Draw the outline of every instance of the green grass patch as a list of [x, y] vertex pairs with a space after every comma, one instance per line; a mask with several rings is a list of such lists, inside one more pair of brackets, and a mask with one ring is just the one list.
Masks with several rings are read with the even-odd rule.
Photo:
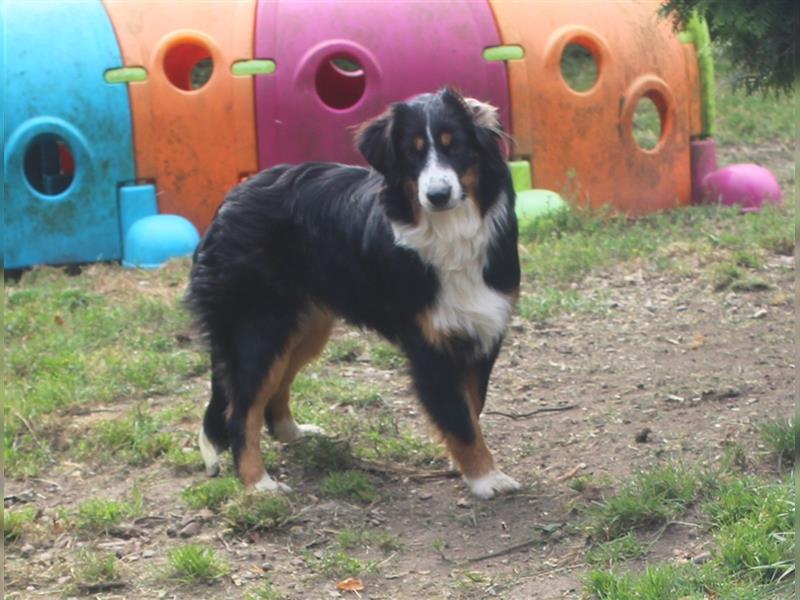
[[328, 343], [325, 352], [325, 361], [333, 363], [347, 363], [354, 362], [358, 358], [362, 351], [362, 346], [359, 340], [355, 339], [345, 339], [343, 340], [333, 340]]
[[382, 552], [387, 553], [399, 550], [402, 546], [398, 538], [390, 533], [383, 531], [377, 531], [370, 529], [358, 529], [348, 528], [339, 532], [336, 537], [336, 543], [338, 547], [344, 550], [352, 550], [358, 548], [368, 548], [374, 546], [380, 549]]
[[586, 561], [592, 565], [598, 565], [610, 566], [621, 562], [625, 560], [639, 558], [645, 555], [645, 550], [634, 533], [630, 532], [626, 534], [610, 541], [599, 544], [591, 549], [586, 556]]
[[[5, 353], [4, 388], [6, 476], [35, 475], [53, 457], [44, 435], [37, 445], [24, 422], [38, 424], [47, 422], [43, 416], [81, 405], [109, 403], [125, 398], [141, 398], [175, 392], [190, 378], [206, 371], [209, 365], [206, 355], [181, 345], [177, 334], [189, 328], [188, 318], [180, 303], [180, 289], [158, 297], [143, 295], [134, 282], [143, 279], [154, 286], [165, 286], [164, 280], [175, 276], [174, 271], [134, 275], [108, 267], [98, 266], [79, 276], [69, 276], [63, 270], [43, 267], [27, 271], [18, 282], [7, 281], [4, 290]], [[118, 278], [120, 298], [99, 292], [109, 278]]]
[[223, 514], [227, 522], [238, 532], [245, 532], [255, 530], [267, 530], [279, 528], [288, 523], [291, 519], [293, 512], [289, 501], [283, 496], [275, 494], [267, 494], [254, 492], [242, 494], [230, 501], [223, 509]]
[[187, 448], [180, 445], [173, 445], [164, 456], [165, 462], [173, 468], [177, 474], [183, 474], [191, 473], [203, 470], [204, 466], [200, 452], [194, 448]]
[[375, 367], [387, 370], [395, 370], [404, 367], [407, 361], [405, 355], [398, 349], [394, 346], [386, 342], [379, 342], [369, 347], [369, 359], [371, 364]]
[[95, 498], [87, 500], [80, 504], [72, 514], [67, 515], [68, 522], [76, 528], [90, 534], [108, 533], [111, 528], [120, 524], [124, 520], [143, 514], [143, 501], [140, 495], [135, 494], [132, 501], [120, 501], [101, 498]]
[[666, 464], [639, 473], [632, 481], [625, 483], [616, 494], [589, 508], [589, 531], [594, 540], [613, 540], [637, 529], [661, 524], [681, 514], [697, 497], [701, 490], [701, 482], [696, 473], [680, 465]]
[[111, 455], [133, 465], [147, 465], [178, 447], [173, 433], [165, 430], [161, 420], [137, 407], [124, 419], [110, 419], [97, 424], [91, 434], [78, 443], [77, 452], [80, 457], [107, 460]]
[[340, 579], [351, 577], [358, 577], [374, 573], [377, 569], [377, 561], [362, 560], [353, 556], [345, 550], [337, 548], [327, 549], [313, 553], [309, 551], [303, 552], [302, 556], [309, 568], [319, 574], [328, 577]]
[[[610, 569], [596, 569], [587, 574], [584, 588], [595, 598], [603, 600], [671, 600], [719, 598], [745, 600], [788, 597], [794, 572], [794, 537], [795, 499], [793, 482], [789, 479], [781, 483], [766, 483], [749, 476], [722, 474], [716, 480], [703, 509], [709, 520], [711, 540], [709, 561], [702, 565], [651, 564], [642, 572], [621, 572], [619, 563]], [[609, 543], [596, 546], [587, 557], [596, 557], [595, 551], [603, 552], [612, 544], [624, 545], [621, 537]]]
[[246, 596], [246, 600], [283, 600], [284, 596], [271, 582], [262, 582], [248, 591]]
[[71, 570], [71, 580], [70, 591], [87, 593], [92, 589], [97, 590], [108, 584], [119, 583], [122, 579], [121, 561], [112, 554], [105, 554], [90, 550], [82, 550]]
[[170, 550], [167, 555], [168, 566], [167, 577], [172, 580], [187, 584], [208, 583], [212, 582], [227, 574], [230, 570], [229, 566], [221, 559], [217, 557], [212, 549], [194, 544], [188, 544]]
[[798, 437], [800, 437], [800, 425], [795, 415], [788, 419], [776, 419], [763, 422], [758, 426], [760, 437], [768, 449], [778, 457], [779, 462], [783, 465], [793, 465], [795, 460], [796, 444]]
[[359, 435], [358, 444], [354, 449], [356, 456], [370, 460], [379, 460], [399, 462], [417, 465], [437, 463], [443, 461], [443, 452], [441, 447], [427, 439], [420, 438], [407, 430], [401, 429], [393, 415], [385, 414], [368, 422], [366, 427]]
[[16, 509], [3, 511], [3, 528], [4, 540], [7, 542], [12, 542], [17, 540], [22, 537], [25, 532], [29, 531], [35, 520], [37, 515], [37, 510], [33, 507], [24, 507]]
[[354, 470], [341, 471], [334, 472], [324, 478], [321, 487], [322, 491], [334, 497], [349, 498], [364, 502], [370, 502], [374, 500], [376, 496], [376, 491], [369, 479], [363, 472]]
[[561, 289], [554, 287], [535, 288], [531, 293], [526, 293], [521, 297], [518, 307], [521, 316], [527, 320], [540, 321], [561, 313], [592, 313], [599, 314], [606, 311], [606, 306], [603, 300], [593, 296], [589, 297], [583, 296], [573, 289]]
[[189, 486], [182, 491], [181, 496], [192, 508], [197, 509], [206, 508], [214, 510], [218, 510], [228, 501], [233, 498], [242, 491], [243, 487], [237, 477], [220, 477], [218, 478], [213, 478], [203, 482]]
[[324, 436], [308, 436], [299, 439], [286, 447], [286, 451], [290, 463], [301, 467], [306, 474], [346, 470], [352, 466], [354, 462], [351, 445], [348, 441], [331, 438]]

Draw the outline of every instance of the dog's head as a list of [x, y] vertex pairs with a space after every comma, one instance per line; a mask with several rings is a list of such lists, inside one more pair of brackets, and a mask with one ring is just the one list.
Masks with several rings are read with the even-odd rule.
[[395, 103], [386, 112], [361, 126], [356, 135], [357, 147], [372, 167], [384, 176], [389, 186], [401, 187], [409, 201], [418, 205], [411, 207], [413, 213], [420, 209], [430, 212], [445, 211], [456, 207], [469, 198], [481, 204], [480, 179], [492, 175], [491, 171], [506, 168], [500, 144], [503, 134], [495, 107], [470, 98], [465, 98], [450, 88], [445, 88], [436, 93], [420, 95], [406, 102]]

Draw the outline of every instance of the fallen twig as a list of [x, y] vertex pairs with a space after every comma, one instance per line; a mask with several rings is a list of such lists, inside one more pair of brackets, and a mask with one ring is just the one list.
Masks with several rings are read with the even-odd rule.
[[540, 538], [533, 538], [533, 539], [496, 551], [468, 559], [467, 559], [466, 563], [473, 563], [509, 554], [532, 546], [542, 542]]
[[484, 414], [501, 416], [513, 419], [514, 420], [526, 419], [541, 413], [556, 412], [561, 412], [577, 408], [577, 405], [564, 405], [566, 406], [552, 407], [543, 407], [527, 413], [507, 413], [500, 411], [484, 411]]
[[364, 470], [384, 474], [392, 474], [405, 476], [415, 480], [423, 480], [445, 478], [455, 478], [459, 477], [459, 472], [452, 470], [424, 470], [406, 467], [399, 465], [370, 460], [360, 459], [359, 466]]
[[78, 583], [77, 587], [85, 593], [94, 593], [124, 588], [127, 584], [121, 581], [111, 581], [109, 582], [104, 582], [88, 584], [89, 583]]

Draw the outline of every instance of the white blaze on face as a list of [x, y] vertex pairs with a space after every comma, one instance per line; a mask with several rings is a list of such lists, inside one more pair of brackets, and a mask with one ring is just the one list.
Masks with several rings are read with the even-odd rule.
[[[454, 169], [442, 163], [436, 149], [429, 125], [426, 129], [428, 141], [428, 152], [425, 165], [418, 178], [418, 199], [420, 204], [426, 211], [433, 212], [445, 210], [453, 208], [461, 201], [463, 193], [457, 174]], [[440, 190], [444, 190], [449, 188], [450, 192], [449, 198], [445, 204], [434, 205], [428, 197], [429, 193], [434, 194]]]

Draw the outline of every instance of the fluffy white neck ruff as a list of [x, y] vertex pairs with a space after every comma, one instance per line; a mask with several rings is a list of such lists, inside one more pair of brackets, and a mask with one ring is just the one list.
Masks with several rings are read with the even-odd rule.
[[488, 353], [504, 332], [511, 313], [511, 301], [507, 296], [487, 286], [483, 278], [483, 270], [487, 263], [489, 246], [509, 215], [505, 196], [499, 198], [486, 215], [482, 218], [475, 202], [468, 198], [455, 208], [440, 212], [421, 211], [419, 223], [413, 226], [392, 223], [396, 244], [416, 251], [424, 261], [434, 267], [438, 275], [440, 290], [430, 314], [433, 328], [443, 334], [464, 334], [477, 341], [483, 354]]

